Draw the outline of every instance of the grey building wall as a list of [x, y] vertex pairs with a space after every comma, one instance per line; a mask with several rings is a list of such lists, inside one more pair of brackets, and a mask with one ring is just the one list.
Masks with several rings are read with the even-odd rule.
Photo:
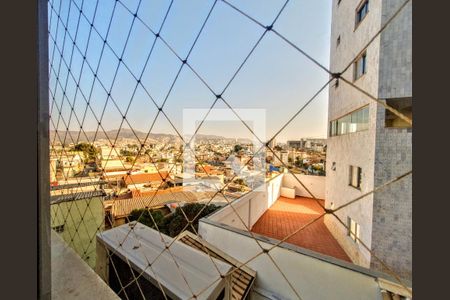
[[[399, 275], [408, 280], [412, 280], [412, 176], [410, 175], [374, 194], [373, 201], [372, 249], [377, 256]], [[407, 129], [385, 128], [383, 122], [379, 122], [376, 140], [375, 181], [375, 186], [379, 186], [387, 181], [402, 175], [412, 169], [412, 132]], [[387, 272], [377, 259], [372, 258], [370, 267]], [[380, 109], [378, 115], [380, 121], [384, 119], [384, 109]]]
[[[369, 126], [368, 130], [328, 138], [327, 143], [326, 197], [325, 206], [336, 208], [373, 189], [374, 179], [374, 171], [377, 104], [369, 98], [344, 82], [340, 82], [339, 87], [329, 87], [329, 112], [328, 120], [332, 121], [356, 109], [369, 105]], [[355, 11], [361, 0], [344, 0], [338, 5], [336, 0], [332, 4], [332, 19], [331, 40], [330, 67], [333, 72], [340, 72], [351, 63], [380, 28], [382, 9], [376, 2], [369, 7], [370, 11], [356, 29], [355, 26]], [[361, 226], [360, 238], [367, 246], [371, 248], [372, 234], [372, 220], [373, 198], [371, 195], [337, 212], [340, 219], [346, 223], [349, 216]], [[361, 244], [354, 241], [347, 235], [347, 230], [334, 216], [326, 215], [325, 222], [332, 233], [355, 264], [369, 267], [371, 259], [370, 253]], [[373, 95], [377, 95], [379, 86], [378, 79], [379, 43], [374, 42], [367, 49], [367, 73], [354, 82], [356, 84]], [[349, 169], [350, 165], [362, 167], [362, 182], [360, 191], [349, 185]], [[353, 82], [353, 64], [342, 76]], [[336, 171], [331, 170], [334, 161], [336, 165]], [[341, 41], [338, 46], [336, 42], [339, 36]]]
[[[326, 206], [335, 208], [408, 171], [411, 167], [411, 130], [401, 129], [385, 128], [384, 123], [385, 109], [342, 81], [337, 88], [331, 86], [329, 90], [329, 121], [334, 120], [356, 109], [368, 104], [370, 109], [368, 130], [335, 137], [329, 137], [327, 143], [327, 159]], [[337, 214], [343, 222], [347, 222], [347, 217], [354, 219], [361, 227], [360, 239], [382, 260], [403, 278], [411, 279], [411, 178], [409, 177], [383, 190], [365, 198], [341, 210]], [[367, 49], [367, 73], [354, 82], [359, 87], [380, 99], [412, 96], [411, 39], [411, 3], [396, 18]], [[332, 18], [330, 68], [334, 72], [339, 72], [350, 63], [405, 0], [371, 0], [369, 4], [369, 12], [361, 24], [355, 28], [355, 12], [361, 0], [345, 0], [338, 4], [333, 0]], [[360, 244], [354, 242], [347, 234], [347, 230], [332, 216], [326, 215], [325, 223], [355, 264], [385, 271], [377, 259]], [[349, 186], [349, 165], [362, 167], [362, 184], [361, 191]], [[342, 76], [353, 82], [353, 65]], [[340, 45], [335, 44], [339, 35], [341, 40]], [[336, 161], [336, 171], [330, 170]]]
[[[408, 97], [412, 97], [412, 2], [410, 1], [392, 21], [381, 34], [380, 39], [380, 50], [379, 98], [383, 99], [387, 98]], [[382, 8], [382, 24], [384, 25], [406, 0], [384, 0]]]
[[[386, 188], [374, 195], [372, 244], [374, 253], [398, 274], [407, 280], [412, 280], [412, 176], [408, 176]], [[412, 6], [411, 1], [392, 22], [381, 35], [380, 56], [379, 94], [381, 98], [393, 98], [412, 97]], [[375, 161], [375, 186], [381, 185], [385, 182], [412, 170], [412, 129], [385, 128], [385, 109], [379, 105], [377, 115], [377, 123]], [[383, 22], [386, 22], [405, 0], [383, 0]], [[371, 262], [371, 267], [385, 271], [380, 262], [373, 258]]]

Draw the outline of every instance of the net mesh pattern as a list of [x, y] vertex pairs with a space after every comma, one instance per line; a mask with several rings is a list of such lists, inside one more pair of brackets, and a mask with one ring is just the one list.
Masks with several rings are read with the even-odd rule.
[[[246, 231], [259, 250], [257, 254], [235, 265], [225, 274], [221, 273], [216, 254], [202, 248], [218, 274], [212, 285], [229, 275], [243, 274], [241, 270], [260, 257], [265, 255], [296, 298], [302, 299], [302, 290], [295, 286], [273, 254], [273, 250], [281, 246], [292, 237], [328, 215], [336, 219], [345, 230], [350, 230], [348, 223], [337, 214], [340, 210], [365, 200], [369, 196], [396, 184], [412, 174], [410, 170], [383, 183], [338, 207], [328, 209], [297, 176], [293, 177], [321, 207], [322, 211], [318, 216], [268, 247], [251, 229], [238, 211], [237, 202], [255, 191], [256, 187], [243, 189], [237, 197], [228, 190], [238, 176], [234, 175], [222, 186], [213, 185], [209, 191], [201, 194], [172, 186], [171, 176], [182, 166], [184, 154], [192, 154], [199, 172], [214, 176], [204, 159], [196, 151], [195, 137], [207, 126], [208, 113], [217, 107], [229, 110], [259, 146], [243, 164], [242, 169], [251, 164], [254, 157], [269, 155], [281, 162], [287, 173], [294, 174], [270, 143], [301, 119], [326, 91], [338, 81], [368, 101], [386, 109], [410, 125], [413, 120], [351, 80], [351, 67], [360, 53], [354, 53], [341, 70], [330, 70], [324, 61], [295, 41], [284, 31], [283, 20], [287, 14], [296, 12], [293, 1], [278, 1], [269, 14], [249, 11], [243, 3], [228, 0], [199, 2], [126, 0], [96, 1], [73, 0], [67, 1], [49, 0], [49, 56], [51, 207], [52, 227], [93, 269], [96, 265], [97, 237], [120, 224], [146, 218], [165, 245], [159, 255], [147, 259], [147, 267], [138, 271], [127, 257], [121, 258], [129, 269], [128, 277], [120, 276], [124, 269], [113, 257], [119, 252], [109, 248], [107, 252], [111, 276], [116, 276], [119, 296], [125, 299], [133, 299], [130, 290], [146, 299], [150, 297], [142, 280], [146, 273], [151, 272], [163, 298], [170, 298], [152, 267], [162, 255], [170, 258], [192, 299], [200, 297], [210, 286], [200, 291], [194, 291], [172, 248], [186, 229], [198, 236], [198, 219], [205, 216], [212, 204], [219, 200], [230, 208], [240, 227]], [[325, 79], [323, 84], [312, 87], [309, 96], [296, 102], [283, 103], [289, 110], [282, 123], [270, 125], [274, 128], [269, 138], [257, 136], [251, 124], [238, 114], [242, 98], [237, 96], [240, 90], [247, 88], [255, 93], [272, 89], [271, 85], [263, 87], [249, 78], [245, 68], [270, 64], [260, 58], [260, 52], [268, 43], [277, 44], [272, 49], [289, 52], [288, 58], [302, 60], [310, 66], [311, 76], [317, 73]], [[173, 204], [195, 203], [200, 197], [203, 201], [201, 208], [187, 212], [187, 206], [178, 205], [177, 210], [184, 219], [172, 239], [167, 239], [155, 208]], [[182, 107], [189, 107], [196, 98], [207, 112], [197, 126], [192, 137], [183, 136], [178, 114]], [[363, 248], [401, 285], [410, 292], [403, 280], [363, 241], [355, 237]], [[406, 0], [368, 41], [363, 50], [374, 43], [410, 1]], [[220, 45], [238, 53], [222, 70], [215, 70], [219, 59], [226, 60], [227, 56], [214, 45], [215, 40], [224, 42]], [[131, 239], [139, 239], [134, 226], [130, 226], [117, 248]], [[131, 170], [145, 163], [153, 175], [136, 176]], [[185, 20], [177, 20], [172, 16], [190, 5], [193, 12]], [[154, 155], [172, 150], [176, 146], [168, 168], [165, 159]], [[153, 143], [163, 128], [167, 143]], [[227, 24], [228, 30], [217, 29], [220, 22]], [[152, 180], [152, 187], [143, 187], [143, 183]], [[99, 141], [108, 148], [99, 151]], [[232, 24], [238, 18], [244, 25]], [[277, 178], [266, 178], [265, 184]], [[182, 103], [175, 101], [176, 96], [182, 99]], [[274, 52], [274, 57], [286, 55]], [[125, 138], [129, 145], [123, 148]]]

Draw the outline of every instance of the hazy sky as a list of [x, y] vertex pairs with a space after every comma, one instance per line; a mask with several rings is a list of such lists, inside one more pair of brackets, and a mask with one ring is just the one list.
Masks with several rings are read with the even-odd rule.
[[[148, 132], [158, 110], [140, 85], [133, 94], [137, 82], [122, 63], [112, 86], [112, 81], [119, 61], [108, 47], [101, 53], [109, 22], [112, 16], [111, 26], [107, 41], [118, 55], [122, 53], [134, 17], [119, 2], [113, 15], [114, 0], [100, 0], [93, 24], [102, 36], [93, 30], [88, 41], [90, 25], [83, 16], [77, 28], [79, 9], [82, 1], [64, 1], [59, 14], [65, 24], [68, 16], [68, 31], [83, 53], [88, 43], [86, 58], [93, 69], [99, 68], [96, 80], [88, 67], [84, 66], [79, 86], [90, 102], [96, 116], [100, 119], [107, 96], [99, 81], [109, 90], [113, 86], [110, 94], [123, 114], [132, 98], [127, 117], [132, 127], [140, 131]], [[270, 31], [261, 42], [240, 72], [222, 96], [233, 108], [266, 108], [267, 135], [272, 136], [328, 79], [329, 75]], [[221, 92], [264, 30], [219, 0], [187, 61], [217, 94]], [[329, 66], [329, 48], [331, 13], [331, 0], [292, 0], [286, 7], [275, 24], [274, 28], [325, 66]], [[175, 0], [160, 34], [181, 57], [185, 58], [197, 34], [213, 3], [205, 0]], [[164, 106], [164, 110], [178, 130], [182, 131], [183, 108], [209, 108], [216, 98], [188, 67], [184, 67]], [[158, 39], [141, 81], [149, 93], [160, 106], [163, 102], [182, 62]], [[278, 141], [308, 137], [326, 137], [328, 91], [326, 90], [277, 137]], [[123, 62], [139, 77], [155, 37], [140, 21], [135, 20], [123, 56]], [[64, 44], [64, 27], [60, 24], [56, 35], [57, 19], [53, 10], [49, 7], [50, 34], [56, 37], [58, 47], [63, 50], [64, 59], [68, 63], [75, 78], [79, 78], [83, 55], [76, 49], [71, 56], [73, 43], [67, 34]], [[263, 24], [270, 24], [285, 1], [275, 0], [257, 0], [247, 1], [228, 0]], [[156, 32], [159, 28], [170, 1], [142, 0], [137, 15]], [[247, 129], [243, 125], [219, 126], [220, 122], [206, 122], [200, 133], [220, 135], [231, 137], [248, 137]], [[75, 111], [81, 123], [87, 105], [80, 93], [75, 98], [76, 84], [69, 76], [65, 90], [70, 101], [75, 101]], [[106, 129], [117, 129], [122, 121], [121, 114], [110, 99], [101, 122]], [[66, 84], [67, 70], [57, 50], [53, 54], [53, 42], [50, 37], [49, 56], [63, 86]], [[166, 119], [161, 114], [151, 132], [157, 133], [174, 133]], [[61, 87], [55, 89], [56, 75], [51, 69], [50, 88], [60, 106], [63, 95]], [[95, 130], [98, 124], [89, 109], [83, 123], [83, 130]], [[96, 0], [84, 1], [83, 11], [89, 20], [93, 19]], [[69, 121], [70, 108], [66, 100], [61, 110], [64, 120]], [[122, 0], [131, 11], [136, 11], [139, 1]], [[68, 128], [79, 131], [79, 123], [72, 117]], [[54, 10], [59, 11], [59, 1], [54, 0]], [[224, 103], [218, 102], [215, 108], [225, 108]], [[66, 129], [61, 121], [58, 128]], [[58, 111], [54, 108], [53, 117]]]

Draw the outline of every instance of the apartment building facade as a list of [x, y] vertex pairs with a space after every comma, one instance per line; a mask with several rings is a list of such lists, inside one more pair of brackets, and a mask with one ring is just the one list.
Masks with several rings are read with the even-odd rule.
[[[329, 90], [329, 129], [327, 145], [327, 161], [326, 206], [333, 209], [338, 207], [409, 171], [412, 166], [412, 130], [409, 124], [376, 102], [367, 95], [339, 79]], [[330, 65], [331, 71], [338, 73], [346, 70], [340, 75], [369, 94], [383, 101], [407, 117], [412, 118], [412, 1], [398, 0], [333, 0]], [[387, 271], [377, 258], [382, 261], [398, 274], [408, 280], [412, 280], [412, 176], [406, 176], [388, 187], [366, 196], [361, 200], [338, 211], [337, 214], [351, 230], [346, 229], [337, 219], [330, 215], [326, 215], [325, 222], [330, 230], [354, 263], [383, 271]], [[372, 250], [372, 255], [364, 246]]]

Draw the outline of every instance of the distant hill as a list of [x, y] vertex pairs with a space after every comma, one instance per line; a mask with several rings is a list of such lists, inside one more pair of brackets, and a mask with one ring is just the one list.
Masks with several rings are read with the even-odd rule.
[[[118, 133], [118, 130], [110, 130], [105, 132], [101, 131], [96, 132], [94, 131], [58, 131], [59, 138], [52, 129], [50, 132], [50, 140], [56, 139], [57, 142], [65, 138], [68, 144], [74, 141], [85, 142], [92, 142], [95, 138], [95, 140], [108, 139], [114, 140]], [[141, 140], [144, 140], [147, 134], [136, 130], [134, 132], [130, 129], [121, 129], [119, 133], [118, 139], [136, 139], [136, 137]], [[176, 136], [168, 134], [150, 134], [149, 139], [159, 140], [164, 137], [173, 138]]]
[[[65, 139], [66, 143], [72, 143], [73, 141], [84, 142], [91, 142], [95, 139], [96, 140], [107, 139], [114, 140], [118, 133], [118, 129], [103, 132], [103, 131], [94, 132], [96, 131], [86, 131], [82, 132], [78, 131], [58, 131], [58, 137], [52, 129], [50, 132], [50, 139], [52, 143], [55, 138], [57, 143]], [[118, 140], [127, 139], [135, 139], [137, 138], [142, 141], [147, 137], [147, 133], [124, 128], [119, 131]], [[177, 135], [161, 133], [149, 133], [147, 140], [149, 142], [163, 141], [168, 142], [177, 142], [181, 141]], [[234, 138], [227, 138], [222, 136], [197, 134], [196, 139], [197, 141], [210, 140], [221, 140], [234, 141]], [[237, 141], [241, 143], [250, 143], [250, 140], [238, 138]]]

